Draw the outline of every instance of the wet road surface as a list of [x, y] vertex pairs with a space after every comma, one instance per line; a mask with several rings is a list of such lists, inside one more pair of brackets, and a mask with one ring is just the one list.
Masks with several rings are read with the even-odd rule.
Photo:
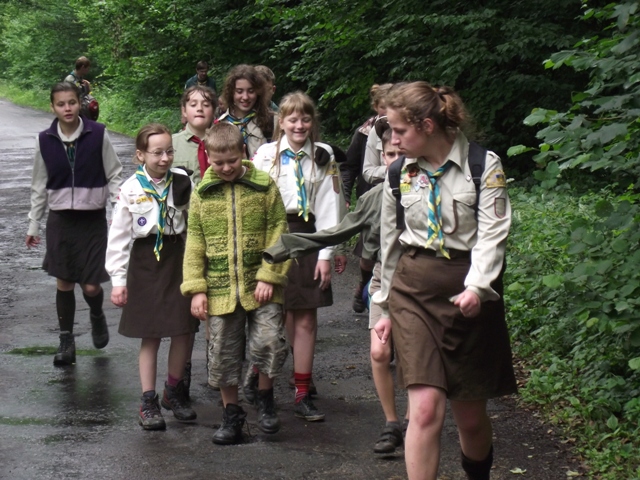
[[[76, 288], [77, 313], [74, 331], [78, 353], [76, 366], [61, 368], [52, 365], [52, 358], [58, 343], [58, 328], [55, 311], [55, 281], [40, 270], [45, 245], [29, 251], [25, 245], [35, 135], [50, 125], [53, 115], [16, 106], [0, 98], [0, 479], [227, 479], [406, 479], [402, 449], [392, 457], [379, 458], [371, 451], [384, 421], [371, 378], [368, 353], [368, 317], [351, 312], [351, 291], [356, 282], [357, 263], [352, 257], [346, 273], [333, 279], [335, 306], [319, 310], [319, 330], [314, 376], [319, 393], [315, 404], [327, 414], [325, 423], [308, 423], [293, 417], [293, 394], [286, 382], [292, 359], [288, 358], [284, 376], [277, 380], [276, 395], [283, 427], [276, 435], [266, 435], [257, 430], [255, 409], [247, 406], [249, 427], [247, 444], [223, 447], [211, 444], [212, 434], [221, 421], [220, 395], [206, 386], [204, 337], [198, 333], [194, 354], [192, 399], [199, 418], [192, 424], [179, 423], [166, 411], [167, 431], [145, 432], [137, 424], [140, 390], [137, 368], [138, 341], [117, 335], [119, 312], [109, 301], [110, 285], [105, 283], [105, 310], [111, 335], [110, 343], [103, 351], [92, 349], [88, 307]], [[530, 413], [517, 409], [513, 398], [489, 404], [494, 424], [496, 458], [492, 478], [564, 479], [568, 469], [577, 469], [564, 447]], [[454, 424], [449, 416], [442, 436], [441, 479], [465, 479], [459, 465], [459, 448]], [[117, 134], [110, 134], [127, 176], [132, 173], [133, 139]], [[168, 342], [163, 340], [159, 355], [157, 389], [161, 392], [166, 372]], [[406, 393], [398, 391], [399, 413], [404, 414]], [[526, 472], [524, 476], [510, 472], [516, 468]]]

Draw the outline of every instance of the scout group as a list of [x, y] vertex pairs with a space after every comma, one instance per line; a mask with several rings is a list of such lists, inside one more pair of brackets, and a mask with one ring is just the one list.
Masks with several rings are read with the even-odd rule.
[[[93, 345], [103, 349], [109, 341], [101, 283], [112, 280], [111, 302], [122, 309], [118, 333], [141, 340], [139, 366], [142, 394], [138, 418], [143, 430], [166, 429], [161, 406], [182, 423], [197, 419], [190, 403], [191, 357], [196, 332], [201, 328], [206, 333], [209, 385], [220, 390], [223, 405], [222, 424], [213, 435], [213, 444], [241, 444], [247, 413], [239, 404], [239, 391], [257, 410], [257, 425], [264, 434], [276, 434], [281, 428], [273, 393], [274, 379], [280, 375], [289, 349], [293, 355], [294, 416], [308, 422], [324, 421], [325, 415], [311, 398], [318, 395], [312, 376], [318, 308], [332, 305], [331, 274], [345, 270], [346, 259], [338, 247], [357, 233], [361, 278], [352, 302], [355, 311], [370, 311], [371, 360], [374, 380], [386, 420], [373, 452], [388, 455], [403, 445], [409, 479], [436, 479], [438, 470], [440, 437], [448, 400], [460, 435], [462, 466], [469, 480], [489, 479], [493, 458], [492, 426], [486, 410], [487, 399], [516, 392], [502, 293], [505, 246], [512, 215], [500, 158], [483, 149], [481, 174], [470, 171], [470, 143], [463, 132], [469, 118], [461, 99], [452, 89], [421, 82], [375, 85], [370, 89], [375, 115], [357, 129], [347, 153], [320, 141], [318, 118], [313, 100], [301, 91], [285, 94], [278, 106], [272, 102], [276, 78], [266, 66], [238, 65], [229, 71], [219, 97], [205, 61], [197, 63], [197, 74], [187, 82], [180, 104], [184, 128], [176, 134], [157, 122], [141, 127], [135, 141], [135, 174], [122, 182], [122, 168], [104, 126], [80, 114], [82, 92], [77, 82], [65, 81], [52, 87], [50, 98], [55, 121], [37, 136], [26, 245], [33, 248], [40, 244], [40, 223], [48, 206], [44, 270], [57, 281], [56, 305], [61, 341], [53, 362], [57, 367], [76, 363], [73, 329], [76, 305], [74, 287], [77, 282], [89, 307]], [[409, 407], [405, 417], [397, 416], [390, 364], [395, 349], [398, 380], [408, 391]], [[166, 383], [160, 395], [156, 393], [157, 352], [162, 338], [170, 337]], [[349, 203], [354, 185], [358, 202], [351, 210]], [[111, 224], [107, 224], [106, 205], [113, 204]], [[390, 175], [394, 163], [399, 181], [394, 185]], [[247, 344], [248, 371], [241, 374]]]

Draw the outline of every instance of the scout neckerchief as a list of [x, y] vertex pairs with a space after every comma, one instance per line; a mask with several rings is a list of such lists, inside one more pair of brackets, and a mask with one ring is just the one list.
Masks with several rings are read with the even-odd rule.
[[154, 248], [155, 255], [158, 261], [160, 261], [160, 251], [163, 246], [163, 236], [167, 211], [167, 198], [173, 178], [172, 170], [168, 170], [165, 182], [165, 188], [161, 196], [147, 178], [145, 171], [141, 164], [136, 171], [136, 176], [144, 192], [153, 197], [157, 202], [159, 206], [159, 212], [157, 226], [158, 231]]
[[428, 203], [428, 239], [425, 248], [429, 247], [437, 237], [440, 244], [440, 251], [446, 258], [450, 258], [448, 251], [444, 246], [444, 238], [442, 226], [440, 188], [437, 182], [438, 178], [444, 174], [450, 166], [452, 162], [448, 161], [433, 173], [423, 170], [426, 174], [428, 179], [429, 192]]
[[230, 123], [239, 127], [241, 133], [242, 133], [245, 144], [246, 144], [249, 134], [247, 130], [247, 126], [251, 119], [256, 116], [256, 112], [253, 111], [241, 119], [238, 119], [229, 113], [225, 119]]
[[200, 177], [203, 178], [206, 170], [209, 166], [206, 152], [204, 142], [200, 138], [194, 135], [188, 140], [198, 144], [197, 154], [200, 171]]
[[63, 145], [64, 144], [66, 148], [66, 152], [69, 163], [72, 170], [74, 169], [76, 153], [76, 150], [75, 141], [63, 141]]
[[294, 169], [296, 176], [297, 198], [298, 216], [303, 216], [305, 222], [308, 222], [309, 216], [309, 211], [306, 187], [304, 181], [304, 177], [301, 160], [305, 157], [306, 153], [302, 150], [297, 153], [293, 152], [289, 147], [281, 153], [286, 157], [294, 161]]

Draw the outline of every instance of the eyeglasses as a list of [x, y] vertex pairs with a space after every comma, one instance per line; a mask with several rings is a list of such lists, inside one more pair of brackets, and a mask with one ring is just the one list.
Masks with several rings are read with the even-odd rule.
[[175, 150], [173, 149], [163, 150], [151, 151], [153, 152], [149, 151], [145, 152], [148, 153], [154, 157], [160, 159], [165, 155], [165, 153], [168, 158], [173, 158], [175, 154]]

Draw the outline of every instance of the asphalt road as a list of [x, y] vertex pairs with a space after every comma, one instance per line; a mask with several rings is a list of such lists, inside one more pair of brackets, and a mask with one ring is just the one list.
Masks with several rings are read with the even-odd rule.
[[[221, 420], [220, 394], [206, 387], [204, 337], [198, 334], [194, 354], [194, 380], [192, 395], [198, 418], [194, 424], [180, 424], [168, 413], [166, 432], [144, 432], [137, 424], [140, 390], [137, 368], [138, 341], [117, 335], [119, 312], [108, 300], [110, 288], [106, 283], [105, 308], [112, 339], [103, 351], [92, 349], [88, 309], [77, 289], [76, 345], [81, 351], [75, 367], [55, 368], [51, 360], [58, 343], [58, 328], [55, 311], [55, 281], [40, 270], [45, 245], [30, 251], [25, 245], [35, 134], [49, 126], [53, 115], [20, 107], [0, 98], [0, 479], [241, 479], [406, 479], [402, 450], [392, 457], [378, 458], [371, 450], [384, 421], [371, 378], [368, 354], [369, 335], [366, 315], [353, 314], [350, 307], [352, 289], [356, 282], [357, 263], [351, 257], [347, 272], [333, 281], [335, 304], [319, 311], [319, 330], [314, 377], [319, 393], [315, 404], [326, 413], [326, 422], [313, 424], [294, 418], [292, 404], [293, 396], [284, 376], [276, 382], [276, 395], [283, 427], [277, 435], [263, 435], [257, 428], [255, 411], [250, 407], [248, 440], [244, 445], [223, 447], [212, 444], [211, 437]], [[496, 457], [492, 479], [566, 479], [568, 471], [580, 470], [565, 446], [530, 412], [518, 408], [513, 397], [489, 404], [494, 424]], [[442, 437], [441, 479], [465, 479], [459, 464], [459, 449], [455, 426], [449, 416]], [[110, 134], [128, 176], [132, 171], [133, 140], [126, 136]], [[161, 389], [165, 377], [168, 342], [163, 342], [159, 355], [157, 390]], [[398, 390], [398, 404], [402, 414], [406, 405], [406, 393]], [[284, 371], [289, 372], [292, 364], [289, 358]]]

